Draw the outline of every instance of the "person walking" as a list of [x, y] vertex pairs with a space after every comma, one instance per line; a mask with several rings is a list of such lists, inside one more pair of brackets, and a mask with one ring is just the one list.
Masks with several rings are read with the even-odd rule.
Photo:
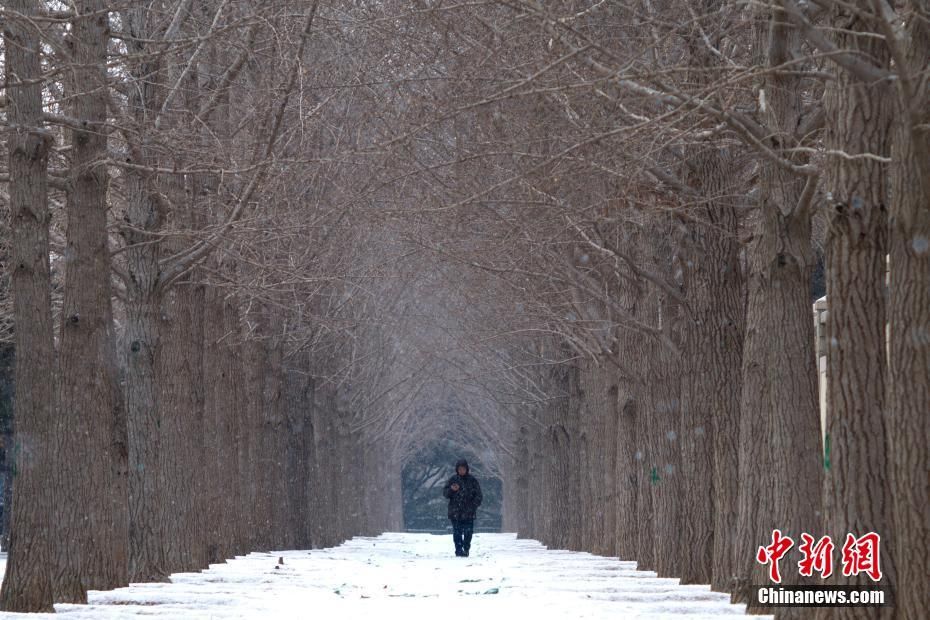
[[480, 485], [477, 479], [469, 473], [469, 467], [467, 461], [463, 459], [456, 463], [456, 473], [446, 483], [443, 490], [443, 496], [449, 500], [448, 509], [448, 516], [453, 526], [453, 540], [455, 547], [455, 555], [459, 557], [468, 557], [470, 549], [477, 509], [483, 501]]

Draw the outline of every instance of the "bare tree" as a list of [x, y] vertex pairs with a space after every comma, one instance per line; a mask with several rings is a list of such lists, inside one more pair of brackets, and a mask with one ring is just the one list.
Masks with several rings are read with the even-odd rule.
[[[56, 440], [60, 479], [55, 488], [67, 489], [73, 499], [56, 503], [57, 533], [70, 543], [55, 550], [59, 555], [53, 579], [56, 602], [86, 602], [86, 589], [108, 589], [128, 584], [125, 496], [125, 484], [117, 480], [126, 469], [126, 438], [118, 434], [125, 429], [123, 402], [118, 382], [110, 282], [111, 270], [107, 223], [108, 198], [107, 143], [107, 47], [109, 30], [108, 15], [102, 2], [77, 2], [69, 41], [72, 57], [71, 74], [66, 81], [75, 127], [70, 129], [70, 186], [67, 195], [66, 267], [59, 339], [59, 392]], [[75, 510], [75, 504], [86, 506], [85, 510]]]
[[4, 47], [8, 98], [7, 117], [10, 130], [8, 141], [10, 187], [12, 292], [15, 327], [15, 479], [13, 489], [9, 559], [0, 594], [0, 605], [6, 611], [36, 612], [53, 611], [50, 570], [52, 497], [48, 482], [52, 474], [51, 432], [54, 422], [54, 380], [55, 354], [52, 336], [51, 291], [49, 257], [49, 224], [47, 166], [52, 137], [44, 126], [42, 100], [43, 88], [39, 31], [34, 20], [40, 12], [39, 2], [10, 2], [7, 7], [23, 17], [4, 21]]

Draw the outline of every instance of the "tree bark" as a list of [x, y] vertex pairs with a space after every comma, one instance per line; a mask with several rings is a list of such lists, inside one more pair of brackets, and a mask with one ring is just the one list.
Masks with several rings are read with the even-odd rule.
[[246, 435], [252, 468], [252, 475], [249, 482], [252, 511], [252, 526], [249, 539], [251, 550], [267, 550], [273, 548], [271, 542], [273, 501], [271, 496], [272, 486], [268, 461], [268, 437], [270, 433], [267, 410], [264, 405], [264, 399], [267, 353], [264, 337], [260, 324], [252, 331], [260, 337], [246, 341], [244, 345], [244, 352], [247, 398], [248, 408], [252, 415], [252, 423]]
[[[617, 554], [621, 560], [632, 561], [639, 559], [639, 529], [645, 525], [639, 520], [637, 501], [643, 465], [643, 453], [637, 442], [638, 419], [642, 415], [644, 378], [641, 374], [642, 366], [634, 355], [641, 334], [629, 328], [621, 327], [617, 336], [617, 358], [622, 369], [618, 375], [616, 455], [615, 484], [617, 498], [616, 537]], [[630, 317], [639, 318], [641, 313], [642, 289], [625, 283], [617, 293], [620, 305]], [[624, 232], [624, 244], [632, 254], [638, 252], [638, 236], [634, 227], [628, 226]]]
[[124, 414], [116, 360], [110, 286], [111, 270], [107, 226], [108, 173], [101, 161], [106, 158], [107, 142], [106, 49], [109, 31], [108, 14], [100, 0], [86, 0], [74, 5], [80, 17], [74, 19], [71, 41], [75, 61], [69, 81], [71, 113], [84, 127], [80, 130], [71, 129], [70, 190], [67, 197], [67, 256], [60, 337], [59, 376], [59, 415], [56, 423], [57, 449], [60, 461], [58, 488], [69, 490], [58, 504], [56, 518], [61, 538], [72, 542], [57, 549], [56, 571], [52, 578], [56, 602], [85, 603], [87, 589], [106, 590], [128, 584], [128, 531], [127, 498], [112, 495], [123, 483], [121, 473], [124, 469], [126, 437], [114, 436], [124, 430], [121, 420]]
[[766, 532], [776, 525], [771, 516], [773, 500], [771, 485], [766, 482], [767, 471], [770, 467], [770, 455], [764, 443], [770, 435], [769, 420], [772, 416], [771, 408], [770, 383], [766, 377], [766, 334], [765, 319], [766, 287], [762, 273], [764, 257], [760, 256], [760, 239], [755, 239], [749, 248], [746, 325], [742, 363], [739, 431], [738, 477], [739, 481], [737, 522], [733, 561], [734, 569], [732, 588], [733, 602], [749, 603], [752, 580], [762, 583], [764, 572], [755, 563], [755, 548], [765, 540]]
[[[738, 460], [737, 439], [744, 310], [738, 235], [739, 218], [731, 197], [738, 194], [736, 160], [727, 150], [698, 143], [688, 149], [684, 177], [697, 195], [703, 198], [693, 210], [696, 216], [684, 266], [689, 309], [682, 391], [682, 419], [683, 505], [687, 514], [682, 521], [684, 554], [681, 569], [681, 583], [709, 583], [718, 591], [728, 591], [733, 573], [732, 563], [738, 489]], [[719, 24], [712, 21], [725, 5], [717, 0], [702, 0], [694, 9], [700, 20], [691, 24], [686, 40], [690, 65], [695, 68], [688, 81], [703, 88], [713, 87], [712, 76], [720, 70], [722, 59], [711, 51], [723, 36]]]
[[[0, 442], [2, 442], [2, 451], [0, 451], [0, 474], [3, 486], [2, 500], [3, 504], [2, 519], [0, 523], [0, 550], [5, 552], [9, 550], [10, 521], [10, 515], [12, 511], [12, 487], [14, 468], [13, 399], [15, 363], [15, 349], [12, 343], [0, 343]], [[2, 258], [4, 265], [9, 264], [8, 257], [5, 252]], [[4, 220], [8, 220], [8, 214], [3, 214]]]
[[[238, 294], [227, 295], [227, 330], [230, 335], [229, 340], [229, 389], [232, 396], [235, 414], [232, 420], [232, 458], [236, 464], [231, 482], [233, 490], [233, 506], [231, 528], [235, 536], [229, 557], [244, 553], [249, 549], [250, 534], [254, 525], [251, 500], [251, 477], [253, 469], [249, 459], [249, 446], [248, 435], [254, 424], [254, 420], [261, 412], [249, 409], [246, 387], [244, 324]], [[235, 267], [234, 281], [242, 271]], [[260, 371], [265, 372], [265, 366]]]
[[739, 260], [738, 225], [737, 209], [722, 198], [732, 194], [728, 173], [732, 161], [723, 153], [707, 151], [695, 154], [690, 166], [693, 171], [692, 185], [709, 201], [695, 210], [702, 223], [697, 225], [689, 244], [687, 278], [687, 297], [690, 310], [686, 335], [688, 355], [684, 361], [682, 399], [682, 423], [683, 501], [687, 514], [682, 523], [683, 549], [681, 572], [682, 583], [710, 583], [717, 591], [728, 591], [732, 575], [732, 542], [736, 524], [738, 451], [737, 447], [743, 320], [742, 272]]
[[[269, 353], [266, 361], [262, 413], [268, 417], [269, 429], [268, 445], [270, 472], [272, 512], [272, 528], [275, 533], [273, 540], [274, 548], [290, 548], [288, 544], [292, 533], [288, 527], [287, 500], [287, 459], [289, 439], [289, 424], [283, 396], [283, 357], [280, 345], [276, 337], [269, 337]], [[269, 325], [279, 325], [270, 312], [268, 316]]]
[[132, 227], [126, 234], [128, 244], [127, 257], [130, 284], [127, 288], [125, 350], [127, 369], [125, 384], [129, 440], [130, 577], [133, 582], [166, 581], [168, 574], [164, 554], [161, 509], [161, 481], [159, 476], [160, 420], [156, 374], [160, 346], [158, 324], [161, 302], [158, 287], [159, 271], [157, 246], [148, 242], [148, 235], [138, 232], [146, 229], [146, 222], [155, 217], [156, 208], [153, 203], [147, 181], [141, 175], [131, 174], [129, 182], [129, 216]]
[[714, 537], [711, 584], [713, 591], [729, 591], [734, 573], [734, 539], [732, 535], [736, 530], [739, 488], [739, 434], [740, 404], [746, 304], [744, 275], [740, 259], [740, 248], [736, 235], [739, 226], [736, 208], [720, 207], [714, 211], [710, 221], [719, 227], [723, 235], [715, 235], [711, 253], [719, 259], [721, 266], [708, 277], [708, 293], [715, 307], [710, 354], [709, 375], [711, 393], [706, 397], [711, 410], [713, 441]]
[[151, 120], [156, 108], [156, 85], [159, 80], [157, 66], [147, 52], [145, 39], [154, 29], [150, 21], [152, 16], [145, 6], [133, 6], [122, 15], [126, 25], [139, 38], [130, 42], [131, 51], [137, 55], [137, 64], [131, 69], [132, 83], [128, 104], [130, 117], [134, 120], [139, 139], [130, 149], [130, 162], [138, 167], [126, 171], [127, 225], [123, 230], [126, 247], [126, 265], [128, 274], [125, 305], [126, 323], [123, 344], [126, 363], [125, 390], [129, 454], [130, 582], [164, 582], [168, 577], [163, 542], [163, 513], [160, 468], [160, 425], [159, 396], [156, 376], [160, 349], [159, 314], [161, 309], [160, 248], [151, 235], [160, 228], [162, 216], [152, 176], [147, 170], [156, 161], [150, 143]]
[[223, 544], [226, 535], [224, 517], [226, 509], [224, 502], [223, 468], [229, 465], [221, 460], [222, 416], [227, 415], [226, 404], [223, 399], [226, 388], [224, 361], [225, 354], [222, 342], [225, 332], [222, 316], [222, 293], [214, 287], [207, 287], [205, 291], [204, 312], [204, 346], [203, 366], [204, 390], [204, 445], [206, 480], [205, 490], [206, 539], [208, 563], [219, 563], [225, 560]]
[[52, 478], [51, 430], [54, 423], [55, 356], [50, 294], [49, 237], [48, 229], [50, 218], [47, 201], [47, 169], [51, 137], [43, 128], [41, 45], [33, 23], [26, 20], [40, 13], [41, 4], [24, 0], [10, 0], [6, 5], [10, 13], [23, 15], [23, 19], [10, 17], [3, 22], [8, 105], [8, 149], [9, 153], [13, 308], [15, 324], [14, 482], [11, 515], [10, 549], [0, 595], [0, 609], [13, 612], [53, 612], [50, 567], [52, 541], [50, 523], [53, 507], [49, 482]]
[[[683, 507], [681, 501], [683, 487], [682, 468], [682, 448], [679, 434], [682, 426], [681, 393], [681, 371], [682, 354], [660, 345], [653, 357], [653, 365], [649, 372], [651, 398], [650, 443], [652, 458], [652, 466], [649, 473], [654, 515], [654, 569], [659, 577], [679, 576], [681, 555], [692, 552], [683, 548]], [[661, 301], [661, 323], [669, 322], [668, 330], [673, 333], [680, 332], [681, 312], [678, 302], [666, 298]], [[681, 337], [677, 334], [672, 337], [687, 355], [687, 348], [682, 346]]]
[[197, 570], [208, 565], [204, 538], [205, 518], [203, 470], [206, 464], [204, 458], [203, 369], [204, 290], [194, 275], [177, 284], [163, 297], [161, 319], [162, 350], [159, 358], [158, 379], [161, 419], [160, 431], [162, 447], [163, 503], [166, 508], [164, 525], [166, 570], [171, 573]]
[[[813, 326], [809, 293], [814, 258], [811, 243], [811, 221], [809, 203], [805, 198], [803, 178], [772, 162], [760, 162], [758, 219], [754, 242], [750, 250], [746, 334], [744, 346], [740, 436], [740, 492], [734, 587], [734, 602], [748, 602], [750, 613], [769, 613], [750, 600], [748, 586], [768, 579], [755, 559], [757, 547], [770, 542], [774, 527], [798, 541], [802, 532], [819, 532], [822, 480], [819, 403], [817, 393]], [[793, 143], [793, 131], [802, 124], [801, 79], [791, 72], [767, 72], [759, 88], [766, 105], [759, 111], [770, 135], [767, 143], [777, 153], [786, 153]], [[764, 41], [765, 65], [775, 68], [793, 59], [799, 36], [776, 15], [757, 20], [757, 40]], [[779, 618], [796, 617], [811, 613], [804, 608], [780, 608], [776, 614]], [[799, 575], [796, 571], [785, 571], [784, 584], [798, 583]]]
[[[887, 342], [886, 337], [887, 187], [885, 166], [875, 159], [834, 157], [828, 160], [827, 177], [829, 232], [827, 242], [827, 408], [824, 441], [824, 528], [839, 549], [848, 532], [859, 536], [873, 531], [881, 534], [882, 584], [893, 589], [894, 579], [891, 482], [886, 443], [885, 375]], [[827, 122], [825, 145], [828, 150], [845, 152], [855, 156], [863, 153], [888, 154], [891, 116], [891, 89], [885, 84], [864, 83], [840, 68], [834, 80], [828, 82], [824, 103]], [[836, 5], [831, 17], [836, 45], [888, 67], [887, 47], [882, 40], [862, 35], [872, 29], [866, 19]], [[893, 618], [893, 608], [821, 608], [816, 617], [823, 619]], [[853, 585], [869, 585], [872, 581], [864, 575], [845, 578], [839, 570], [831, 582]], [[859, 2], [856, 10], [869, 14], [869, 2]]]
[[[809, 300], [810, 262], [805, 266], [805, 256], [809, 255], [809, 220], [783, 216], [776, 208], [762, 208], [761, 235], [751, 250], [746, 341], [744, 349], [740, 439], [740, 509], [737, 532], [736, 565], [738, 573], [735, 593], [737, 602], [748, 602], [746, 586], [765, 582], [767, 576], [755, 559], [756, 548], [771, 541], [772, 530], [777, 527], [798, 541], [801, 532], [819, 532], [820, 494], [811, 487], [822, 485], [819, 416], [813, 348], [814, 339]], [[797, 573], [786, 572], [785, 583], [798, 578]]]
[[618, 414], [616, 437], [615, 484], [617, 513], [616, 520], [616, 555], [623, 560], [630, 561], [638, 559], [637, 548], [639, 522], [637, 518], [637, 490], [639, 462], [635, 458], [636, 419], [638, 414], [636, 397], [631, 393], [631, 386], [628, 380], [621, 380], [617, 406]]
[[930, 417], [927, 412], [930, 401], [930, 295], [930, 131], [930, 112], [927, 105], [929, 85], [926, 76], [927, 59], [930, 55], [930, 4], [925, 0], [913, 0], [908, 3], [911, 12], [906, 23], [906, 35], [896, 42], [903, 55], [896, 64], [901, 76], [894, 82], [898, 93], [892, 147], [890, 230], [890, 280], [888, 306], [890, 329], [887, 402], [894, 522], [894, 559], [897, 567], [896, 606], [898, 617], [911, 619], [925, 616], [930, 595], [930, 558], [926, 552], [930, 545], [930, 449]]
[[[654, 570], [656, 565], [654, 522], [657, 516], [655, 510], [652, 487], [657, 481], [658, 471], [652, 438], [654, 430], [652, 392], [655, 386], [651, 382], [657, 348], [653, 340], [640, 332], [636, 337], [637, 344], [633, 358], [637, 368], [641, 369], [643, 381], [639, 387], [637, 398], [635, 402], [635, 449], [633, 457], [636, 467], [636, 518], [638, 534], [635, 559], [639, 570]], [[645, 292], [638, 306], [640, 316], [652, 321], [658, 313], [655, 295]]]
[[240, 338], [237, 309], [232, 301], [225, 299], [224, 291], [218, 287], [208, 287], [206, 294], [206, 317], [204, 335], [205, 343], [204, 370], [205, 382], [208, 389], [205, 402], [206, 456], [209, 462], [210, 483], [207, 494], [208, 550], [211, 563], [222, 562], [231, 557], [240, 549], [240, 485], [238, 444], [239, 438], [239, 413], [236, 401], [236, 382], [241, 380], [238, 367], [241, 362], [240, 350], [235, 342]]
[[312, 545], [312, 538], [307, 481], [311, 474], [309, 467], [312, 455], [312, 427], [309, 410], [310, 384], [308, 374], [295, 368], [285, 368], [284, 373], [283, 400], [288, 427], [288, 455], [286, 468], [288, 529], [292, 532], [294, 548], [309, 549]]

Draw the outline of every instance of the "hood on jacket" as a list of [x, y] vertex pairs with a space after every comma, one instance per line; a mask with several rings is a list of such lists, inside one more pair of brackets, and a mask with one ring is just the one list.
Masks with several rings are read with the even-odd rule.
[[457, 461], [455, 465], [455, 470], [457, 474], [458, 468], [463, 465], [466, 469], [466, 475], [470, 474], [470, 469], [468, 464], [466, 460], [465, 459], [461, 459]]

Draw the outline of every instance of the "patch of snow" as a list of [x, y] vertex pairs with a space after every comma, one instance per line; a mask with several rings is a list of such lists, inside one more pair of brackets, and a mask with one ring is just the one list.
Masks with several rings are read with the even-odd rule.
[[[89, 592], [89, 605], [55, 605], [60, 618], [122, 619], [138, 616], [186, 619], [326, 618], [433, 619], [454, 616], [486, 619], [530, 617], [539, 620], [572, 618], [669, 620], [685, 615], [691, 620], [705, 620], [744, 615], [745, 606], [729, 604], [729, 595], [710, 591], [709, 586], [680, 585], [677, 579], [657, 578], [654, 572], [636, 570], [635, 562], [559, 550], [549, 550], [534, 540], [518, 540], [514, 534], [476, 534], [470, 558], [454, 558], [451, 536], [391, 532], [375, 538], [357, 537], [338, 547], [323, 550], [252, 553], [201, 572], [172, 574], [171, 583], [137, 584], [115, 590]], [[0, 618], [55, 618], [44, 614], [0, 614]]]

